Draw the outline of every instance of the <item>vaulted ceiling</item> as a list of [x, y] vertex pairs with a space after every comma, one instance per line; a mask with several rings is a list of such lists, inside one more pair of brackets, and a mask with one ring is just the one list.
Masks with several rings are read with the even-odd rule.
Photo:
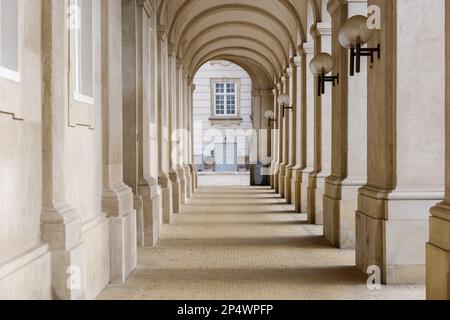
[[255, 87], [264, 88], [270, 88], [289, 63], [289, 59], [296, 54], [298, 46], [307, 41], [308, 30], [311, 22], [319, 21], [322, 0], [159, 0], [158, 23], [165, 26], [168, 33], [169, 42], [176, 46], [178, 58], [183, 60], [183, 65], [188, 69], [189, 75], [193, 76], [202, 65], [210, 60], [221, 59], [236, 63], [246, 70], [252, 78]]

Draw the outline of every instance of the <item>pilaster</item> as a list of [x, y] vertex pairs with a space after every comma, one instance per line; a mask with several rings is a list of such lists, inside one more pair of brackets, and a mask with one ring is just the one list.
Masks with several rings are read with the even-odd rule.
[[[305, 88], [306, 96], [304, 101], [305, 105], [304, 114], [304, 148], [304, 167], [302, 171], [301, 186], [301, 211], [308, 214], [308, 221], [314, 224], [314, 218], [308, 211], [309, 206], [308, 203], [308, 198], [309, 178], [314, 169], [314, 153], [315, 147], [314, 143], [315, 125], [314, 113], [315, 95], [315, 78], [310, 72], [305, 70], [306, 74], [305, 82]], [[305, 57], [305, 66], [308, 67], [315, 54], [315, 47], [313, 43], [305, 43], [303, 46]]]
[[[324, 223], [324, 215], [323, 208], [325, 188], [325, 178], [331, 174], [331, 130], [332, 132], [331, 108], [332, 84], [327, 84], [326, 93], [319, 97], [317, 94], [317, 79], [315, 79], [314, 122], [314, 168], [309, 177], [308, 200], [308, 212], [311, 217], [311, 221], [316, 224], [321, 225]], [[327, 53], [331, 54], [331, 25], [328, 23], [317, 23], [312, 27], [311, 32], [312, 36], [315, 41], [315, 51]], [[337, 70], [332, 70], [333, 74], [337, 74]]]
[[172, 183], [169, 174], [169, 157], [170, 159], [169, 150], [169, 94], [168, 90], [169, 86], [168, 43], [166, 25], [158, 25], [157, 31], [158, 43], [158, 100], [158, 140], [159, 150], [158, 154], [159, 158], [158, 164], [159, 162], [158, 184], [160, 185], [162, 192], [162, 211], [163, 223], [171, 223], [173, 212], [172, 187]]
[[[382, 272], [382, 282], [386, 284], [400, 284], [425, 283], [425, 243], [428, 237], [429, 219], [428, 207], [443, 199], [444, 181], [441, 173], [444, 168], [444, 137], [445, 117], [443, 107], [445, 103], [444, 72], [441, 66], [445, 64], [444, 45], [442, 40], [445, 36], [445, 1], [422, 2], [416, 0], [413, 5], [407, 0], [368, 2], [380, 6], [382, 17], [382, 29], [376, 32], [368, 44], [369, 48], [381, 44], [381, 60], [375, 59], [373, 66], [368, 71], [368, 184], [360, 189], [356, 222], [356, 264], [364, 273], [370, 265], [378, 265]], [[410, 43], [421, 39], [421, 46], [410, 51]], [[422, 17], [420, 27], [412, 17]], [[417, 64], [425, 55], [429, 63]]]
[[427, 299], [432, 300], [450, 300], [450, 202], [450, 3], [446, 0], [445, 9], [446, 20], [445, 31], [446, 46], [445, 81], [446, 85], [445, 90], [446, 97], [445, 106], [445, 116], [446, 120], [445, 129], [446, 161], [445, 194], [445, 198], [443, 202], [431, 209], [430, 225], [429, 230], [430, 235], [426, 251], [426, 285]]

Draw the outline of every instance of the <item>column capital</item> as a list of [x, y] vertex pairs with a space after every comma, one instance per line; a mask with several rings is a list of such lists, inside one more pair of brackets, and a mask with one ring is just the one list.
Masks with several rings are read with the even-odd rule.
[[326, 23], [321, 22], [314, 24], [311, 28], [311, 35], [314, 37], [323, 37], [327, 36], [331, 37], [332, 33], [332, 27], [330, 23]]
[[280, 79], [282, 85], [283, 83], [283, 85], [286, 84], [287, 80], [286, 76], [284, 75], [282, 75]]
[[273, 90], [260, 90], [260, 96], [264, 97], [265, 96], [272, 96], [273, 92], [272, 94]]
[[176, 55], [176, 45], [173, 43], [169, 43], [168, 46], [168, 54], [171, 58], [172, 57]]
[[137, 5], [143, 7], [149, 17], [153, 14], [155, 10], [151, 1], [147, 0], [138, 0]]
[[166, 25], [158, 25], [157, 30], [157, 35], [158, 39], [162, 41], [166, 41], [168, 36], [167, 29]]
[[273, 88], [272, 91], [273, 96], [276, 96], [277, 94], [277, 89], [275, 88]]
[[314, 44], [312, 43], [303, 43], [300, 49], [299, 48], [299, 53], [307, 55], [310, 54], [314, 54], [315, 52]]
[[331, 17], [332, 16], [340, 9], [345, 5], [347, 5], [348, 1], [346, 0], [331, 0], [328, 2], [327, 9], [329, 13]]
[[179, 69], [183, 69], [183, 60], [181, 58], [177, 58], [176, 61], [176, 68]]
[[292, 77], [293, 73], [293, 69], [290, 65], [286, 70], [286, 72], [285, 70], [286, 74], [288, 77]]
[[301, 67], [302, 59], [302, 57], [297, 55], [298, 56], [294, 56], [292, 59], [293, 64], [297, 67]]

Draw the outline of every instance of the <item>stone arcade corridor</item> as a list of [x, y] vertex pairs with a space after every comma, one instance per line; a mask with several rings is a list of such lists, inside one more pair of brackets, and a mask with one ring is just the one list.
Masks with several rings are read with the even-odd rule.
[[326, 299], [425, 299], [424, 286], [383, 286], [381, 290], [370, 291], [366, 285], [366, 277], [354, 267], [355, 254], [353, 250], [340, 250], [329, 246], [322, 236], [322, 227], [306, 223], [306, 215], [295, 213], [294, 208], [268, 187], [206, 187], [200, 188], [171, 225], [164, 226], [159, 244], [154, 248], [141, 248], [138, 252], [138, 267], [125, 284], [111, 285], [100, 295], [99, 299], [163, 299], [202, 300], [217, 299], [221, 300]]
[[[118, 298], [223, 298], [450, 299], [450, 0], [0, 0], [0, 299], [79, 300]], [[202, 185], [205, 170], [250, 170], [250, 177], [233, 176], [230, 183], [245, 177], [251, 186]], [[366, 288], [367, 271], [377, 269], [382, 290], [371, 291]], [[195, 117], [207, 122], [213, 134], [201, 134]], [[210, 71], [232, 64], [240, 69], [217, 75]]]

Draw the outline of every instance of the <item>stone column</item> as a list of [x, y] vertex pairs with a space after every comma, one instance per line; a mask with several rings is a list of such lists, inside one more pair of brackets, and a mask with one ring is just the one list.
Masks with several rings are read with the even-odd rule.
[[[308, 211], [314, 223], [320, 225], [324, 224], [323, 198], [325, 191], [325, 180], [331, 173], [331, 143], [332, 119], [331, 115], [332, 111], [331, 104], [332, 84], [327, 84], [325, 94], [319, 97], [317, 94], [318, 90], [317, 81], [317, 77], [314, 86], [315, 108], [314, 112], [315, 124], [314, 132], [315, 136], [314, 149], [314, 170], [310, 176], [308, 198]], [[312, 27], [312, 35], [315, 41], [316, 52], [320, 52], [331, 53], [331, 25], [328, 23], [318, 23]], [[333, 75], [338, 73], [333, 70]]]
[[383, 282], [387, 284], [423, 283], [425, 278], [425, 243], [428, 238], [429, 207], [443, 199], [444, 179], [442, 173], [444, 169], [444, 129], [445, 121], [444, 102], [445, 80], [443, 67], [445, 63], [444, 47], [445, 27], [445, 0], [426, 2], [419, 0], [405, 0], [389, 1], [373, 0], [368, 3], [381, 7], [382, 27], [371, 39], [368, 46], [375, 47], [381, 43], [381, 60], [375, 59], [368, 72], [368, 184], [360, 189], [356, 225], [356, 264], [364, 273], [370, 265], [380, 266]]
[[293, 195], [292, 186], [293, 168], [295, 167], [295, 146], [296, 142], [295, 137], [296, 114], [296, 95], [294, 90], [295, 82], [294, 67], [293, 69], [291, 65], [287, 70], [288, 80], [288, 93], [291, 99], [290, 106], [294, 108], [286, 111], [288, 126], [286, 133], [287, 138], [288, 136], [287, 149], [285, 154], [287, 160], [285, 182], [285, 194], [286, 200], [288, 204], [292, 204]]
[[42, 241], [48, 244], [51, 251], [52, 277], [52, 286], [53, 298], [61, 300], [76, 300], [84, 298], [84, 292], [75, 288], [69, 288], [67, 284], [68, 276], [67, 271], [73, 266], [82, 266], [83, 243], [81, 241], [81, 220], [77, 211], [67, 200], [65, 151], [67, 147], [66, 131], [67, 121], [65, 111], [68, 107], [68, 95], [66, 83], [68, 83], [66, 64], [69, 58], [67, 52], [60, 49], [67, 47], [67, 34], [59, 31], [66, 29], [66, 9], [65, 2], [48, 0], [42, 2], [42, 64], [43, 86], [42, 90], [43, 142], [43, 186], [41, 225], [41, 233]]
[[178, 161], [176, 152], [177, 142], [177, 136], [176, 136], [178, 127], [177, 118], [177, 76], [176, 54], [175, 45], [170, 43], [168, 50], [169, 58], [169, 74], [168, 78], [169, 86], [168, 90], [169, 96], [169, 112], [168, 116], [169, 120], [168, 134], [169, 142], [168, 154], [169, 158], [169, 175], [172, 185], [172, 203], [173, 213], [180, 213], [181, 205], [181, 185], [177, 168]]
[[[263, 168], [261, 173], [262, 175], [262, 182], [264, 186], [270, 186], [270, 180], [268, 175], [269, 168], [271, 164], [273, 154], [271, 150], [273, 141], [272, 136], [272, 131], [269, 127], [269, 121], [265, 117], [265, 113], [268, 111], [273, 110], [273, 95], [272, 90], [260, 90], [261, 105], [261, 109], [259, 113], [260, 130], [258, 134], [259, 134], [259, 160]], [[272, 126], [274, 122], [270, 122], [270, 126]]]
[[[282, 199], [286, 197], [285, 183], [286, 175], [286, 168], [288, 164], [289, 159], [289, 134], [288, 136], [289, 128], [289, 114], [288, 110], [283, 111], [283, 107], [284, 106], [280, 105], [280, 121], [281, 125], [279, 135], [280, 133], [280, 149], [279, 182], [279, 193]], [[286, 76], [281, 76], [281, 90], [280, 94], [288, 94], [288, 85]]]
[[314, 217], [308, 211], [309, 206], [308, 205], [309, 179], [310, 174], [314, 171], [314, 152], [315, 148], [314, 143], [314, 134], [315, 126], [314, 119], [315, 89], [315, 78], [309, 70], [310, 61], [314, 58], [315, 54], [314, 46], [311, 44], [304, 44], [303, 47], [305, 53], [306, 81], [306, 103], [305, 126], [306, 130], [305, 143], [305, 166], [302, 171], [301, 188], [301, 210], [308, 214], [308, 221], [315, 224]]
[[189, 88], [189, 109], [188, 125], [190, 133], [188, 139], [189, 137], [189, 164], [191, 175], [191, 191], [193, 195], [198, 186], [198, 172], [196, 164], [195, 166], [194, 151], [194, 129], [193, 108], [194, 94], [196, 87], [194, 83], [192, 82]]
[[190, 163], [190, 150], [189, 152], [190, 144], [190, 139], [191, 133], [189, 128], [190, 106], [189, 100], [190, 92], [190, 87], [192, 84], [192, 79], [185, 74], [183, 84], [183, 116], [183, 126], [185, 130], [183, 138], [184, 163], [186, 186], [186, 196], [188, 199], [192, 197], [192, 179]]
[[332, 18], [333, 28], [333, 56], [335, 68], [334, 72], [340, 74], [340, 83], [333, 90], [333, 163], [331, 175], [327, 178], [326, 187], [326, 193], [323, 200], [324, 204], [324, 236], [334, 246], [347, 249], [355, 247], [355, 212], [357, 208], [358, 189], [366, 183], [367, 177], [367, 59], [363, 58], [361, 73], [349, 78], [349, 64], [348, 51], [339, 44], [338, 37], [339, 30], [348, 18], [355, 15], [367, 15], [367, 3], [363, 1], [349, 1], [344, 5], [337, 2], [329, 6]]
[[293, 130], [295, 137], [293, 145], [293, 152], [295, 156], [295, 165], [292, 171], [292, 178], [291, 182], [292, 194], [292, 202], [295, 206], [295, 212], [301, 213], [301, 195], [302, 171], [305, 167], [306, 158], [304, 157], [305, 137], [303, 133], [305, 128], [306, 100], [306, 80], [306, 65], [304, 53], [300, 49], [299, 56], [293, 57], [295, 84], [292, 96], [295, 97], [295, 102], [294, 106], [295, 110], [295, 120], [293, 123]]
[[275, 84], [275, 87], [272, 92], [273, 92], [274, 102], [273, 101], [274, 106], [274, 110], [275, 120], [272, 124], [273, 125], [272, 136], [272, 159], [273, 157], [271, 168], [271, 184], [272, 190], [273, 188], [277, 194], [279, 190], [278, 181], [280, 180], [278, 179], [279, 167], [279, 132], [280, 124], [279, 126], [280, 120], [279, 107], [277, 102], [278, 94], [277, 84]]
[[115, 44], [121, 42], [121, 3], [103, 1], [102, 6], [102, 73], [102, 114], [103, 182], [102, 209], [110, 219], [110, 280], [114, 283], [123, 283], [136, 267], [137, 261], [136, 212], [134, 208], [132, 189], [123, 183], [123, 173], [122, 100], [122, 52], [116, 48]]
[[157, 44], [156, 23], [148, 2], [133, 2], [123, 1], [123, 39], [128, 41], [123, 43], [123, 85], [124, 141], [124, 156], [128, 160], [128, 150], [134, 151], [137, 139], [138, 149], [137, 162], [132, 163], [132, 156], [125, 166], [126, 172], [132, 174], [133, 166], [137, 166], [138, 193], [142, 197], [143, 207], [142, 229], [144, 234], [144, 245], [153, 246], [158, 242], [160, 226], [162, 222], [162, 209], [161, 190], [158, 184], [158, 159], [157, 155], [158, 149], [158, 91], [156, 71], [154, 67], [157, 63]]
[[158, 183], [161, 187], [162, 193], [163, 223], [170, 224], [173, 213], [172, 188], [172, 184], [168, 173], [169, 171], [169, 151], [168, 110], [168, 90], [169, 86], [168, 79], [168, 44], [166, 27], [163, 25], [158, 25], [158, 78], [159, 78], [158, 85], [158, 132], [159, 150], [158, 154], [159, 158], [159, 168]]
[[430, 228], [430, 236], [426, 251], [426, 266], [427, 270], [426, 275], [427, 295], [427, 299], [442, 300], [450, 300], [450, 199], [450, 2], [446, 1], [445, 7], [446, 17], [446, 57], [445, 61], [446, 79], [446, 100], [445, 104], [446, 134], [445, 140], [446, 148], [446, 181], [445, 200], [431, 209]]
[[176, 67], [177, 71], [177, 127], [179, 131], [177, 135], [179, 151], [178, 158], [177, 168], [178, 176], [180, 180], [180, 200], [181, 204], [186, 204], [187, 197], [186, 175], [183, 163], [184, 159], [183, 141], [184, 121], [184, 102], [183, 95], [184, 97], [183, 74], [183, 65], [181, 59], [177, 59], [177, 63]]

